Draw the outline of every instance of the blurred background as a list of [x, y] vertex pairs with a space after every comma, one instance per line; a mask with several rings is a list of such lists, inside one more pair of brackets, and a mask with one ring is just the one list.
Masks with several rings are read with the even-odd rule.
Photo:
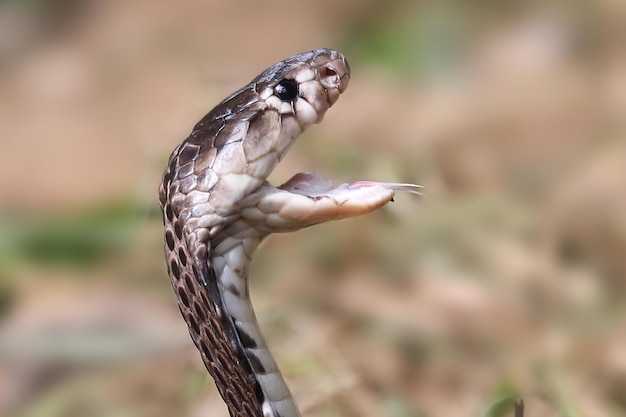
[[251, 291], [259, 320], [305, 416], [459, 416], [513, 416], [512, 401], [520, 395], [526, 402], [526, 416], [608, 417], [626, 415], [626, 7], [624, 0], [388, 1], [269, 1], [5, 0], [0, 5], [0, 416], [227, 416], [227, 412], [188, 335], [171, 290], [163, 258], [162, 225], [155, 194], [170, 152], [215, 104], [270, 65], [290, 55], [323, 46], [339, 49], [349, 57], [353, 72], [350, 88], [321, 124], [306, 132], [271, 178], [276, 185], [298, 171], [313, 170], [338, 182], [361, 180], [416, 182], [425, 186], [425, 197], [398, 194], [394, 203], [372, 214], [267, 239], [252, 267]]

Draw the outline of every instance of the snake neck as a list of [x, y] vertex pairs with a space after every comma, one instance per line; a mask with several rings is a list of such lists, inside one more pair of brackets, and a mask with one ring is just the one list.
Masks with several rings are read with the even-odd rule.
[[178, 300], [179, 309], [187, 324], [190, 335], [228, 408], [231, 417], [264, 417], [262, 410], [264, 395], [240, 344], [236, 343], [237, 335], [231, 321], [225, 311], [217, 278], [210, 257], [205, 257], [203, 261], [198, 258], [198, 254], [208, 255], [211, 251], [210, 244], [196, 245], [191, 246], [187, 244], [188, 235], [185, 229], [183, 218], [177, 216], [169, 204], [164, 204], [165, 248], [169, 276]]
[[190, 335], [200, 353], [207, 369], [212, 376], [221, 395], [224, 399], [232, 417], [300, 417], [299, 411], [274, 358], [271, 354], [258, 323], [249, 297], [248, 268], [253, 254], [266, 235], [250, 226], [243, 220], [235, 221], [211, 239], [206, 239], [208, 231], [202, 228], [194, 229], [181, 226], [183, 218], [168, 219], [166, 206], [164, 221], [166, 232], [166, 254], [168, 261], [168, 271], [177, 296], [181, 313], [187, 322]]
[[236, 342], [240, 349], [251, 373], [262, 392], [262, 408], [264, 417], [299, 417], [300, 413], [274, 358], [270, 352], [255, 315], [249, 295], [248, 269], [253, 253], [264, 238], [248, 227], [242, 228], [236, 222], [228, 228], [234, 230], [241, 229], [241, 233], [233, 233], [226, 231], [227, 238], [221, 241], [213, 248], [211, 258], [217, 284], [226, 318], [236, 336]]

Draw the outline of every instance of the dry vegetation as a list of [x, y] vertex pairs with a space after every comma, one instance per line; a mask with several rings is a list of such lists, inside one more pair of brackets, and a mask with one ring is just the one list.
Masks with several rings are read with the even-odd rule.
[[0, 1], [0, 414], [10, 416], [224, 416], [228, 415], [187, 335], [165, 273], [156, 190], [168, 153], [211, 106], [271, 63], [296, 52], [322, 46], [340, 48], [351, 60], [354, 78], [348, 91], [322, 124], [305, 134], [273, 176], [278, 183], [297, 171], [313, 170], [338, 181], [365, 179], [418, 182], [425, 186], [425, 198], [398, 195], [394, 204], [371, 215], [270, 238], [258, 254], [253, 270], [252, 292], [258, 316], [305, 416], [446, 417], [513, 416], [513, 400], [521, 395], [526, 402], [526, 416], [610, 417], [626, 415], [626, 6], [621, 0], [424, 2], [326, 1], [305, 2], [185, 1], [156, 4], [148, 0]]

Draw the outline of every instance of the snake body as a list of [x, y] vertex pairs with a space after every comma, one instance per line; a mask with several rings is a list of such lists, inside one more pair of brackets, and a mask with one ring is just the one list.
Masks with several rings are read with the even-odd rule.
[[368, 182], [345, 184], [333, 189], [331, 183], [312, 173], [299, 173], [282, 186], [274, 187], [265, 180], [299, 135], [311, 125], [320, 122], [348, 85], [351, 70], [343, 55], [331, 49], [318, 49], [290, 57], [272, 66], [220, 103], [195, 125], [191, 133], [172, 153], [159, 190], [159, 197], [165, 228], [165, 247], [168, 271], [182, 316], [186, 320], [191, 337], [229, 410], [231, 417], [296, 417], [300, 414], [274, 359], [268, 349], [250, 302], [248, 284], [248, 266], [255, 249], [269, 233], [292, 231], [325, 221], [352, 216], [371, 211], [392, 200], [395, 190], [406, 189], [412, 185]]

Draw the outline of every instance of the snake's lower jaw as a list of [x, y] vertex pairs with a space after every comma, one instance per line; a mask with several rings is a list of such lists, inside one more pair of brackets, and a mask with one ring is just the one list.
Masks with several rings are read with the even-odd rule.
[[261, 193], [262, 197], [255, 202], [254, 206], [242, 210], [243, 217], [252, 224], [264, 225], [269, 233], [293, 231], [319, 223], [346, 218], [368, 213], [381, 207], [392, 200], [396, 191], [407, 191], [418, 193], [414, 189], [418, 185], [362, 181], [341, 185], [333, 189], [332, 182], [314, 173], [307, 172], [297, 174], [284, 184], [276, 188], [267, 183], [263, 187]]

